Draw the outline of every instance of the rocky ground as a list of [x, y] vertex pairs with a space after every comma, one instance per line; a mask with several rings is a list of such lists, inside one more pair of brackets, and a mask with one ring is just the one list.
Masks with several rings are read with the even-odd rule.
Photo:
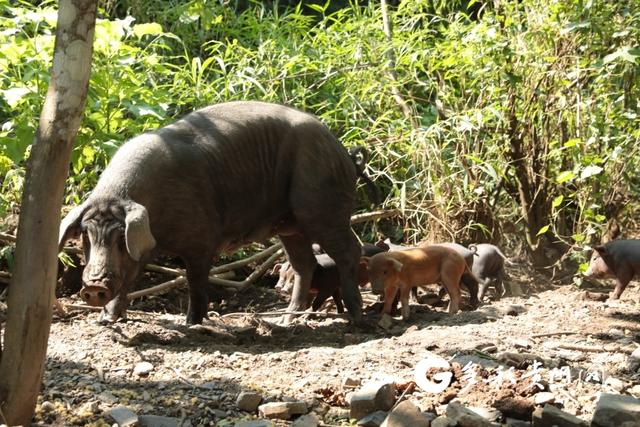
[[[211, 319], [199, 327], [184, 326], [184, 290], [139, 301], [130, 310], [128, 320], [109, 326], [97, 324], [98, 313], [71, 309], [67, 318], [54, 317], [43, 388], [35, 420], [40, 425], [106, 425], [134, 423], [151, 426], [314, 425], [354, 425], [350, 417], [361, 418], [377, 409], [403, 411], [424, 421], [439, 416], [431, 425], [467, 425], [490, 425], [489, 420], [516, 426], [519, 420], [531, 421], [533, 410], [547, 404], [547, 412], [560, 408], [561, 416], [573, 415], [590, 422], [601, 392], [640, 397], [640, 358], [631, 355], [640, 343], [640, 308], [637, 289], [631, 286], [617, 303], [604, 302], [609, 287], [579, 289], [573, 285], [555, 286], [542, 277], [531, 279], [528, 271], [511, 272], [511, 281], [519, 283], [525, 295], [487, 302], [477, 310], [448, 315], [442, 302], [433, 306], [413, 303], [410, 322], [393, 318], [384, 328], [377, 326], [380, 316], [373, 311], [366, 314], [372, 330], [354, 329], [343, 318], [303, 318], [286, 327], [276, 324], [277, 317], [259, 314], [285, 308], [288, 302], [274, 292], [272, 279], [212, 306]], [[473, 424], [458, 413], [469, 407], [486, 418]], [[380, 425], [387, 412], [380, 412], [362, 425]], [[393, 422], [389, 417], [385, 425], [429, 425], [411, 421]], [[581, 425], [574, 419], [560, 425]], [[78, 302], [73, 297], [61, 299], [66, 303]], [[372, 304], [374, 297], [365, 293], [365, 299]], [[433, 368], [443, 362], [444, 369]]]

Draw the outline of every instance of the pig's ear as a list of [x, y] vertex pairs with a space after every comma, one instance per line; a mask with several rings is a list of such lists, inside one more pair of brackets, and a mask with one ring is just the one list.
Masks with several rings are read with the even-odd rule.
[[593, 249], [599, 253], [601, 255], [606, 253], [606, 249], [605, 246], [601, 245], [597, 245], [599, 246], [594, 246]]
[[403, 268], [403, 264], [399, 261], [395, 259], [389, 259], [388, 262], [390, 267], [395, 269], [397, 272], [401, 272], [402, 268]]
[[150, 251], [156, 246], [156, 242], [150, 230], [149, 217], [148, 212], [145, 207], [132, 201], [125, 206], [126, 215], [125, 220], [125, 235], [127, 250], [133, 260], [139, 261], [144, 254]]
[[81, 232], [80, 223], [83, 215], [86, 209], [86, 204], [81, 204], [70, 211], [61, 221], [59, 232], [59, 251], [63, 250], [64, 243], [69, 239], [78, 237]]
[[361, 256], [360, 259], [359, 264], [362, 265], [369, 266], [371, 257], [363, 256]]
[[276, 275], [279, 274], [283, 265], [283, 263], [276, 263], [273, 268], [271, 273], [272, 275]]

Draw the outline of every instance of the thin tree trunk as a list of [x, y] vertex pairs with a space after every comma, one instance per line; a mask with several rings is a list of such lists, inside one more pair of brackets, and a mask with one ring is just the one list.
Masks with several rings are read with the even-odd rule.
[[0, 407], [8, 425], [30, 425], [40, 388], [51, 320], [57, 266], [58, 234], [61, 206], [71, 151], [84, 109], [90, 72], [93, 38], [97, 5], [96, 0], [60, 0], [53, 62], [50, 82], [40, 119], [39, 126], [28, 163], [18, 230], [13, 277], [9, 288], [7, 320], [5, 330], [4, 349], [0, 363]]

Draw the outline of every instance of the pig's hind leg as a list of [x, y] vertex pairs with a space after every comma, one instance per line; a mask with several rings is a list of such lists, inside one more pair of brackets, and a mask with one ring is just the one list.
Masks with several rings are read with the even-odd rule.
[[611, 299], [615, 300], [619, 299], [622, 293], [626, 287], [633, 277], [633, 270], [626, 266], [619, 269], [616, 273], [616, 287], [611, 295]]
[[[287, 311], [292, 312], [299, 311], [303, 311], [307, 309], [309, 292], [313, 275], [317, 262], [312, 250], [312, 242], [304, 235], [298, 235], [282, 236], [281, 234], [280, 239], [285, 249], [289, 261], [294, 272], [294, 283], [291, 298]], [[291, 320], [292, 316], [288, 315], [283, 318], [285, 323]]]

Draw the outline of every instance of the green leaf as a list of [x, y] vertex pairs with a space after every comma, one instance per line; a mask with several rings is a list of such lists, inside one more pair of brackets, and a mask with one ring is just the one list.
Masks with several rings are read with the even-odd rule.
[[154, 35], [163, 34], [163, 30], [161, 25], [157, 23], [144, 23], [142, 24], [137, 24], [133, 26], [133, 33], [137, 36], [135, 37], [141, 38], [146, 35]]
[[640, 55], [640, 49], [627, 46], [622, 46], [614, 52], [610, 54], [605, 56], [603, 60], [604, 64], [607, 64], [615, 61], [619, 61], [628, 62], [633, 64], [637, 64], [637, 59]]
[[570, 180], [574, 178], [576, 174], [571, 171], [563, 171], [557, 176], [556, 181], [557, 183], [561, 184]]
[[560, 195], [553, 199], [552, 206], [553, 208], [557, 208], [563, 202], [564, 198], [564, 196], [562, 195]]
[[537, 236], [543, 235], [544, 234], [548, 231], [550, 226], [548, 225], [546, 225], [541, 228], [540, 229], [536, 235]]
[[580, 178], [584, 180], [585, 179], [592, 176], [600, 174], [603, 170], [603, 168], [599, 166], [595, 165], [590, 165], [585, 167], [581, 173]]

